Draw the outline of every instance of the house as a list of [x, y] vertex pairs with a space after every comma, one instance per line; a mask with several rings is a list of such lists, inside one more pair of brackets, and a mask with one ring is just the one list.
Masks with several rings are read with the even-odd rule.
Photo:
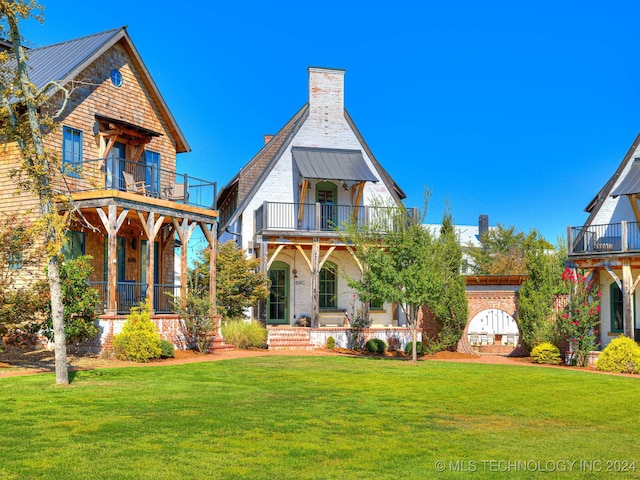
[[[253, 313], [269, 326], [290, 326], [307, 321], [316, 329], [345, 329], [348, 315], [369, 312], [373, 327], [394, 329], [405, 324], [394, 304], [361, 305], [347, 284], [346, 276], [353, 278], [360, 275], [359, 267], [341, 237], [342, 226], [349, 221], [365, 223], [386, 211], [379, 204], [401, 205], [405, 195], [372, 153], [344, 106], [344, 70], [310, 67], [308, 71], [309, 98], [307, 103], [274, 135], [265, 135], [265, 144], [257, 153], [220, 192], [218, 199], [220, 215], [219, 237], [221, 241], [234, 240], [249, 253], [261, 260], [261, 269], [269, 274], [271, 291], [268, 301]], [[316, 340], [317, 346], [324, 346], [321, 340]]]
[[[490, 230], [497, 228], [489, 226], [489, 217], [486, 213], [479, 216], [477, 225], [454, 225], [454, 231], [463, 252], [461, 269], [460, 273], [463, 275], [473, 274], [475, 265], [472, 258], [468, 253], [469, 247], [477, 248], [482, 246], [481, 240], [481, 236]], [[424, 226], [434, 235], [439, 237], [442, 224], [424, 224]]]
[[[174, 276], [174, 247], [180, 246], [179, 285], [186, 285], [187, 254], [191, 235], [196, 227], [200, 227], [214, 252], [218, 213], [215, 209], [215, 182], [196, 178], [176, 171], [176, 155], [190, 151], [190, 147], [127, 32], [123, 27], [52, 45], [30, 50], [28, 63], [31, 80], [39, 89], [54, 80], [70, 92], [67, 104], [57, 121], [61, 127], [46, 136], [46, 148], [58, 154], [62, 160], [62, 170], [53, 183], [60, 196], [71, 202], [59, 204], [60, 214], [73, 214], [64, 252], [68, 258], [83, 254], [91, 255], [94, 270], [89, 282], [99, 290], [102, 303], [100, 312], [101, 342], [103, 347], [118, 330], [130, 308], [147, 299], [152, 305], [154, 318], [165, 338], [180, 344], [180, 319], [173, 314], [170, 293], [184, 297], [185, 290], [176, 286]], [[37, 205], [37, 200], [26, 193], [17, 193], [7, 176], [10, 169], [18, 162], [19, 154], [14, 144], [0, 151], [2, 161], [0, 207], [3, 212], [19, 211]], [[61, 105], [61, 94], [53, 89], [46, 98], [50, 104]]]
[[568, 227], [568, 254], [571, 266], [585, 269], [589, 274], [593, 273], [598, 282], [602, 293], [600, 305], [600, 340], [604, 348], [616, 336], [623, 335], [640, 341], [640, 334], [636, 311], [638, 306], [636, 293], [640, 279], [640, 207], [638, 203], [640, 196], [640, 134], [633, 143], [616, 170], [584, 210], [590, 215], [582, 226]]

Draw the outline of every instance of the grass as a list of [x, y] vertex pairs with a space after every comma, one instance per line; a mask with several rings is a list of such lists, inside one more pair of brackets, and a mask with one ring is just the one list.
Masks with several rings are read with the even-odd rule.
[[71, 387], [55, 387], [52, 374], [0, 379], [0, 403], [3, 421], [0, 439], [0, 478], [100, 479], [217, 478], [293, 479], [396, 478], [463, 478], [473, 471], [473, 478], [538, 478], [542, 475], [576, 478], [603, 478], [608, 467], [615, 470], [636, 468], [620, 477], [640, 477], [640, 460], [636, 442], [640, 435], [640, 417], [635, 403], [640, 396], [640, 379], [558, 369], [427, 361], [414, 365], [399, 361], [335, 357], [267, 357], [153, 368], [126, 368], [73, 372]]

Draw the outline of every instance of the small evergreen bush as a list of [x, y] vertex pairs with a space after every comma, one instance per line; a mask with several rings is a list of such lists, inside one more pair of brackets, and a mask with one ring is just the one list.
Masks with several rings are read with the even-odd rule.
[[230, 320], [225, 323], [222, 328], [222, 333], [227, 343], [234, 345], [238, 348], [244, 349], [251, 348], [262, 348], [266, 345], [267, 335], [267, 331], [265, 327], [257, 321], [245, 322], [242, 320]]
[[530, 354], [533, 359], [538, 363], [551, 364], [559, 364], [561, 360], [560, 351], [556, 346], [549, 342], [544, 342], [534, 347]]
[[[425, 352], [424, 346], [422, 342], [417, 340], [416, 345], [416, 350], [417, 356], [423, 356]], [[413, 351], [413, 346], [412, 341], [408, 342], [405, 348], [405, 353], [408, 355], [412, 355]]]
[[129, 360], [139, 362], [146, 362], [151, 359], [160, 357], [161, 353], [161, 340], [158, 332], [153, 322], [150, 317], [150, 305], [142, 303], [139, 307], [132, 308], [123, 327], [122, 332], [114, 336], [113, 341], [113, 346], [114, 352], [117, 358], [123, 360]]
[[174, 358], [175, 356], [174, 351], [174, 347], [173, 343], [167, 340], [162, 339], [160, 342], [161, 353], [160, 354], [160, 358]]
[[326, 344], [326, 348], [330, 349], [334, 349], [335, 347], [335, 339], [333, 336], [329, 336], [327, 339]]
[[640, 346], [630, 338], [622, 336], [612, 340], [600, 354], [596, 363], [596, 368], [600, 370], [612, 372], [625, 373], [640, 373]]
[[373, 338], [368, 340], [365, 345], [365, 349], [372, 353], [384, 353], [387, 347], [386, 343], [382, 340], [377, 338]]

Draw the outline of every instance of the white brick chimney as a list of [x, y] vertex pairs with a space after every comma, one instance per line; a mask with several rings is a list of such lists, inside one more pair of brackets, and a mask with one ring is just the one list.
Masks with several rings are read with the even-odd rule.
[[344, 78], [345, 70], [341, 69], [333, 69], [317, 67], [309, 67], [309, 94], [310, 116], [320, 116], [325, 122], [330, 122], [334, 119], [344, 119]]

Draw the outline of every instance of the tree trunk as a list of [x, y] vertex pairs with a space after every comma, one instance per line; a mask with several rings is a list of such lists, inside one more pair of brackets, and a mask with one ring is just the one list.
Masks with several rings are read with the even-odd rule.
[[66, 339], [64, 327], [64, 309], [62, 299], [59, 265], [57, 257], [53, 257], [49, 260], [48, 269], [48, 277], [51, 301], [51, 313], [53, 321], [56, 384], [65, 385], [69, 384], [66, 345]]
[[30, 81], [28, 74], [26, 55], [22, 46], [17, 17], [15, 11], [2, 11], [6, 16], [10, 29], [10, 35], [16, 57], [16, 65], [18, 82], [22, 93], [27, 113], [30, 138], [33, 144], [35, 159], [31, 156], [23, 138], [19, 142], [23, 157], [33, 168], [29, 175], [32, 183], [32, 190], [37, 191], [44, 225], [44, 245], [48, 260], [48, 276], [51, 300], [51, 311], [54, 331], [56, 384], [68, 385], [68, 369], [66, 351], [66, 340], [64, 330], [64, 311], [62, 301], [60, 275], [57, 255], [59, 254], [61, 242], [58, 237], [58, 232], [54, 218], [57, 214], [50, 185], [50, 176], [58, 173], [50, 169], [51, 165], [47, 159], [42, 137], [34, 88]]

